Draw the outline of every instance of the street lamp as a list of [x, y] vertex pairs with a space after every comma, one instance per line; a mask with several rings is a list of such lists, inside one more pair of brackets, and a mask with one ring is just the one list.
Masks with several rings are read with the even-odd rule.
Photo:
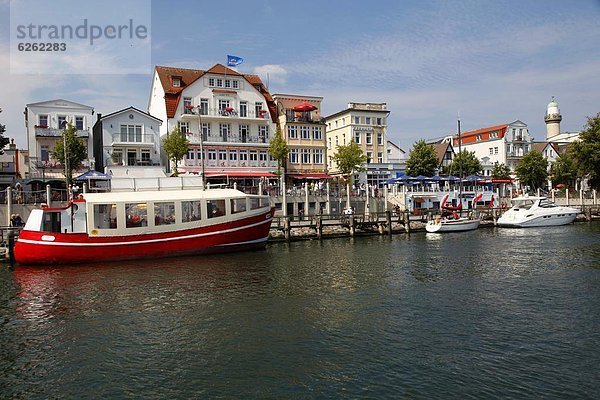
[[201, 122], [201, 106], [199, 105], [195, 107], [194, 107], [196, 114], [197, 112], [198, 118], [198, 126], [199, 132], [201, 163], [201, 171], [202, 189], [205, 190], [206, 184], [205, 178], [204, 159], [203, 140], [203, 136]]

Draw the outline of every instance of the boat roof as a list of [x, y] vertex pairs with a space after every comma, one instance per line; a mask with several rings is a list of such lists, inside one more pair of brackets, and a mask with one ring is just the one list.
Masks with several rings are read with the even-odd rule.
[[547, 199], [547, 197], [545, 196], [533, 196], [523, 195], [525, 196], [520, 196], [512, 198], [511, 201], [515, 201], [534, 200], [538, 200]]
[[232, 189], [209, 189], [205, 190], [197, 189], [192, 190], [179, 190], [120, 192], [90, 193], [86, 193], [82, 195], [86, 202], [93, 203], [115, 203], [119, 202], [160, 201], [191, 200], [207, 199], [218, 199], [248, 197], [248, 195], [238, 190]]

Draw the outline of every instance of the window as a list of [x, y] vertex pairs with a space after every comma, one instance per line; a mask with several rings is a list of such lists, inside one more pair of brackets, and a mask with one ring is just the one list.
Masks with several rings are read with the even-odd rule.
[[185, 97], [184, 96], [183, 101], [184, 114], [192, 114], [192, 98], [190, 97]]
[[142, 142], [142, 125], [121, 125], [121, 142]]
[[497, 155], [498, 153], [499, 148], [497, 147], [495, 147], [494, 150], [494, 154]]
[[359, 131], [355, 131], [355, 142], [358, 144], [362, 143], [361, 142], [361, 133]]
[[493, 148], [490, 147], [489, 150], [489, 154], [492, 155], [493, 155]]
[[188, 154], [187, 152], [186, 159], [188, 159], [193, 160], [195, 156], [195, 150], [193, 149], [188, 149]]
[[176, 87], [181, 87], [181, 77], [174, 77], [176, 76], [172, 77], [173, 86]]
[[225, 88], [231, 88], [231, 80], [227, 79], [225, 81]]
[[230, 150], [229, 153], [229, 160], [232, 161], [237, 161], [237, 151], [233, 150]]
[[268, 156], [267, 152], [263, 151], [260, 151], [259, 154], [259, 161], [264, 162], [266, 162], [268, 157], [266, 156]]
[[215, 80], [214, 78], [210, 78], [209, 77], [208, 82], [209, 87], [214, 87], [215, 85]]
[[198, 160], [200, 160], [204, 158], [203, 156], [202, 158], [202, 154], [199, 148], [196, 153], [196, 156]]
[[372, 145], [372, 132], [366, 132], [366, 144], [368, 145]]
[[288, 125], [288, 138], [291, 139], [296, 139], [298, 138], [297, 127], [298, 126]]
[[313, 140], [322, 140], [322, 127], [318, 126], [319, 127], [313, 127]]
[[48, 115], [39, 115], [38, 120], [39, 127], [43, 128], [47, 128], [48, 126]]
[[376, 120], [376, 125], [383, 125], [383, 119], [380, 117], [379, 116]]
[[208, 218], [213, 218], [223, 216], [225, 215], [225, 200], [207, 200], [207, 214]]
[[[114, 164], [117, 165], [122, 165], [123, 163], [123, 153], [122, 149], [114, 149], [111, 155], [111, 158]], [[42, 155], [43, 157], [43, 152]]]
[[381, 163], [379, 164], [383, 163], [383, 152], [378, 152], [378, 163]]
[[261, 102], [256, 102], [255, 105], [255, 116], [258, 118], [262, 118], [262, 109], [263, 103]]
[[294, 164], [298, 164], [298, 149], [290, 149], [289, 158], [290, 163]]
[[367, 160], [366, 162], [369, 163], [373, 162], [372, 161], [372, 152], [366, 152]]
[[313, 164], [323, 164], [323, 150], [321, 149], [314, 149], [313, 152]]
[[248, 152], [245, 150], [239, 152], [239, 155], [240, 161], [244, 162], [248, 161]]
[[354, 123], [356, 124], [360, 124], [360, 117], [356, 116], [354, 118]]
[[310, 149], [301, 149], [301, 163], [304, 164], [310, 164], [311, 162], [311, 153]]
[[230, 130], [230, 124], [219, 124], [220, 133], [222, 138], [222, 140], [223, 142], [227, 142], [227, 140]]
[[309, 131], [309, 127], [307, 126], [301, 126], [300, 129], [301, 139], [310, 139]]
[[258, 127], [259, 131], [259, 136], [260, 142], [265, 143], [266, 143], [267, 140], [269, 136], [268, 133], [268, 126], [266, 125], [261, 125]]
[[178, 122], [178, 126], [182, 134], [183, 133], [190, 133], [189, 122]]
[[211, 124], [209, 123], [202, 123], [202, 132], [203, 140], [207, 140], [207, 138], [211, 133]]
[[141, 157], [142, 165], [150, 165], [150, 150], [148, 149], [141, 149]]
[[222, 116], [224, 111], [228, 111], [229, 108], [230, 110], [230, 101], [228, 100], [219, 99], [218, 104], [219, 102], [219, 111]]
[[243, 212], [247, 211], [246, 210], [246, 200], [245, 198], [242, 198], [238, 199], [230, 199], [230, 203], [231, 213], [233, 214]]
[[40, 154], [42, 163], [43, 162], [48, 162], [49, 160], [50, 151], [49, 150], [49, 146], [47, 145], [41, 145], [41, 154]]
[[239, 125], [239, 139], [242, 143], [246, 143], [248, 140], [249, 134], [250, 132], [249, 125]]
[[246, 101], [241, 101], [240, 104], [240, 117], [247, 117], [247, 111], [248, 105]]
[[216, 86], [219, 87], [223, 87], [223, 80], [221, 79], [217, 79], [216, 82]]
[[365, 123], [368, 125], [372, 124], [371, 123], [371, 117], [365, 117]]
[[258, 161], [257, 151], [255, 150], [250, 150], [249, 152], [250, 160], [251, 162], [255, 162]]
[[155, 226], [175, 224], [175, 207], [174, 202], [158, 202], [154, 204], [154, 210]]
[[200, 101], [200, 114], [203, 115], [208, 115], [208, 99], [204, 98], [203, 97]]
[[211, 161], [216, 161], [216, 151], [214, 150], [209, 150], [208, 153], [208, 160]]
[[126, 228], [145, 227], [147, 226], [147, 207], [146, 203], [126, 203], [125, 206], [126, 224]]
[[58, 116], [58, 128], [61, 129], [65, 129], [67, 125], [67, 121], [66, 116]]
[[237, 80], [233, 80], [232, 83], [232, 88], [237, 89], [239, 88], [239, 82]]
[[96, 229], [117, 229], [117, 211], [116, 204], [94, 204], [93, 211], [94, 209], [94, 225]]
[[75, 125], [77, 130], [83, 130], [84, 128], [84, 117], [82, 116], [76, 116], [75, 119]]
[[225, 150], [219, 150], [218, 153], [218, 160], [221, 161], [226, 161], [227, 159], [227, 154]]
[[377, 144], [379, 145], [383, 145], [383, 133], [379, 132], [377, 134]]
[[197, 221], [201, 220], [201, 201], [181, 201], [182, 213], [182, 222], [190, 222]]

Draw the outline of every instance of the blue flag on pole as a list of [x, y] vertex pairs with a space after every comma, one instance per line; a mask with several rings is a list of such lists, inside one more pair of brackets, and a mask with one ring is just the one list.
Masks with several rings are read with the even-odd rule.
[[231, 55], [227, 55], [227, 65], [230, 66], [236, 66], [242, 63], [243, 62], [243, 58], [236, 56]]

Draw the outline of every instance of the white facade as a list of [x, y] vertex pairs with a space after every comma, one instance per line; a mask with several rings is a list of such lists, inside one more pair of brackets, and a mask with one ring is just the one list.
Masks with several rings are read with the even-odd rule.
[[134, 107], [130, 107], [101, 117], [94, 129], [95, 159], [102, 159], [101, 165], [103, 169], [114, 165], [135, 166], [151, 166], [160, 165], [160, 128], [163, 121]]
[[84, 141], [88, 150], [88, 160], [84, 162], [84, 166], [89, 166], [89, 162], [93, 156], [93, 151], [91, 139], [91, 129], [94, 111], [92, 107], [61, 99], [42, 102], [27, 104], [25, 110], [25, 117], [29, 154], [29, 163], [30, 178], [37, 178], [42, 176], [45, 172], [62, 171], [63, 167], [50, 155], [57, 141], [62, 137], [62, 132], [67, 123], [71, 123], [77, 127], [76, 136]]
[[269, 141], [275, 131], [276, 125], [272, 118], [268, 103], [273, 101], [256, 75], [243, 75], [220, 65], [216, 65], [208, 71], [190, 70], [166, 67], [156, 67], [148, 107], [149, 113], [163, 120], [160, 131], [162, 137], [177, 127], [186, 133], [191, 145], [187, 156], [178, 168], [180, 172], [197, 173], [201, 172], [201, 143], [204, 151], [204, 165], [207, 176], [216, 175], [220, 172], [229, 173], [233, 171], [258, 172], [272, 171], [277, 165], [268, 154]]

